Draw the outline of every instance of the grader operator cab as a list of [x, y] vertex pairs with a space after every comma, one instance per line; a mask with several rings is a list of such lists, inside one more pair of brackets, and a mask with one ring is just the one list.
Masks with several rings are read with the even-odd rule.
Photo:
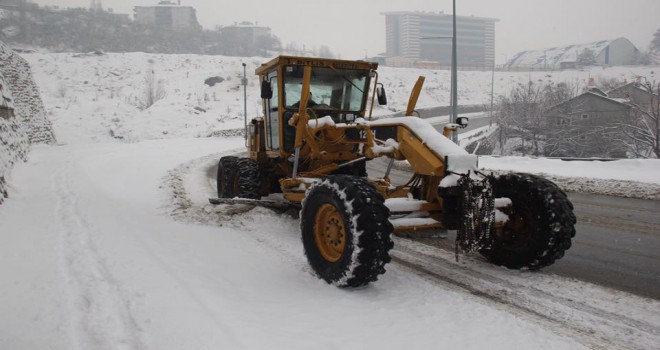
[[[563, 192], [550, 181], [529, 174], [510, 174], [497, 177], [479, 172], [476, 158], [448, 139], [451, 134], [466, 123], [464, 119], [446, 126], [443, 134], [437, 132], [428, 122], [412, 115], [424, 81], [421, 76], [412, 92], [404, 117], [372, 118], [374, 102], [386, 103], [385, 90], [378, 82], [377, 63], [368, 62], [281, 56], [259, 67], [255, 72], [260, 77], [264, 117], [253, 118], [247, 130], [247, 157], [227, 156], [219, 160], [217, 176], [218, 197], [210, 200], [213, 204], [245, 202], [270, 206], [299, 206], [303, 246], [309, 263], [318, 276], [328, 282], [343, 287], [358, 287], [376, 280], [390, 260], [389, 252], [393, 245], [391, 233], [398, 230], [441, 229], [457, 230], [456, 252], [477, 251], [493, 263], [511, 268], [539, 269], [562, 257], [575, 233], [573, 207]], [[394, 160], [407, 160], [412, 170], [409, 182], [395, 187], [388, 177]], [[384, 176], [377, 178], [367, 177], [365, 162], [385, 156], [390, 160]], [[281, 200], [272, 200], [276, 192]]]

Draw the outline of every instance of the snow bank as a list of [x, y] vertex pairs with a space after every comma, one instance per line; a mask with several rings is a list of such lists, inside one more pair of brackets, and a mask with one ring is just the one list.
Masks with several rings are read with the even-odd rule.
[[556, 159], [517, 157], [498, 157], [480, 156], [478, 165], [485, 170], [497, 173], [512, 172], [524, 172], [540, 175], [554, 182], [565, 191], [590, 193], [633, 198], [660, 200], [660, 160], [652, 159], [619, 160], [606, 162], [600, 161], [564, 161]]
[[479, 161], [480, 167], [493, 170], [506, 170], [522, 172], [538, 172], [567, 177], [580, 177], [587, 178], [632, 181], [660, 185], [660, 160], [654, 159], [637, 159], [610, 161], [565, 161], [557, 159], [518, 157], [497, 157], [481, 156]]

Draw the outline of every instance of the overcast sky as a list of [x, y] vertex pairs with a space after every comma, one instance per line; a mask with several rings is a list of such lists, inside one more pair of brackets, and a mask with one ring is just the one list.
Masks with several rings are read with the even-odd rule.
[[[211, 0], [181, 0], [181, 4], [196, 7], [199, 22], [205, 28], [211, 29], [218, 25], [227, 25], [243, 21], [257, 22], [272, 29], [272, 33], [280, 38], [283, 44], [293, 42], [314, 46], [327, 45], [335, 53], [346, 59], [356, 59], [376, 55], [385, 51], [385, 18], [380, 12], [393, 11], [426, 11], [452, 13], [452, 0], [243, 0], [233, 1]], [[660, 0], [457, 0], [457, 14], [496, 18], [496, 62], [501, 63], [519, 51], [626, 37], [639, 48], [646, 50], [655, 31], [660, 28]], [[115, 12], [132, 14], [133, 6], [158, 4], [158, 0], [102, 0], [103, 8], [112, 8]], [[62, 7], [89, 7], [91, 0], [31, 0], [42, 5], [58, 5]]]

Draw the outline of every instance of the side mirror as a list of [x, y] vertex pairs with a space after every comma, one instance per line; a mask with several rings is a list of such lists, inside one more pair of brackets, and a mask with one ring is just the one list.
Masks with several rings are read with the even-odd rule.
[[467, 117], [458, 117], [456, 121], [456, 124], [458, 124], [460, 128], [464, 128], [468, 126], [469, 118]]
[[383, 85], [379, 83], [376, 88], [376, 93], [378, 100], [379, 105], [386, 105], [387, 103], [387, 99], [385, 90]]
[[261, 84], [261, 98], [264, 99], [271, 99], [273, 95], [273, 93], [271, 85], [269, 81], [264, 79]]

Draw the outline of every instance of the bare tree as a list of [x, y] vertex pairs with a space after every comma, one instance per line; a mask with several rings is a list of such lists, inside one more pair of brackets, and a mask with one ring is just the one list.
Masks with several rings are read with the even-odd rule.
[[654, 52], [660, 53], [660, 29], [658, 29], [654, 34], [650, 47], [651, 51], [656, 51]]
[[520, 144], [515, 147], [524, 154], [542, 155], [548, 138], [553, 138], [552, 142], [558, 144], [565, 133], [553, 133], [557, 130], [561, 130], [564, 127], [572, 127], [569, 123], [558, 123], [558, 129], [553, 125], [549, 125], [550, 121], [547, 116], [548, 109], [574, 97], [574, 88], [566, 83], [537, 85], [530, 81], [527, 85], [520, 84], [512, 89], [507, 96], [500, 98], [496, 115], [500, 128], [500, 144], [502, 145], [510, 138], [518, 139]]
[[636, 51], [633, 58], [634, 64], [639, 65], [652, 65], [657, 60], [656, 56], [660, 55], [660, 51], [656, 52], [655, 52], [651, 49], [647, 50], [649, 51]]
[[606, 92], [614, 89], [624, 85], [625, 84], [624, 80], [621, 79], [617, 77], [613, 77], [609, 78], [607, 77], [599, 76], [597, 79], [598, 86], [601, 90]]
[[578, 54], [577, 59], [577, 63], [582, 66], [596, 65], [596, 57], [594, 51], [590, 49], [586, 48], [583, 51]]
[[579, 136], [574, 131], [574, 127], [571, 116], [574, 112], [574, 107], [570, 104], [563, 104], [554, 108], [553, 112], [559, 116], [549, 118], [549, 123], [555, 124], [547, 127], [547, 138], [544, 150], [546, 156], [560, 157], [577, 156], [576, 152], [582, 149]]
[[294, 42], [289, 42], [289, 43], [285, 45], [284, 51], [288, 54], [295, 55], [300, 55], [300, 56], [304, 55], [304, 47], [301, 47], [298, 43]]
[[166, 97], [166, 92], [161, 81], [157, 81], [154, 69], [149, 69], [146, 76], [144, 80], [144, 91], [142, 99], [138, 101], [138, 108], [143, 110], [149, 108], [158, 101]]
[[649, 62], [645, 64], [649, 64], [660, 63], [660, 29], [658, 29], [654, 34], [653, 38], [649, 46], [648, 52], [645, 53], [646, 56]]
[[595, 101], [587, 95], [579, 98], [567, 98], [545, 112], [548, 119], [548, 124], [545, 134], [544, 155], [554, 157], [597, 157], [621, 156], [620, 146], [611, 142], [612, 137], [607, 123], [610, 116], [606, 115], [601, 115], [593, 110], [592, 105]]
[[530, 153], [537, 155], [540, 153], [539, 138], [544, 125], [542, 116], [543, 112], [542, 88], [535, 86], [533, 82], [529, 82], [527, 86], [520, 84], [510, 91], [509, 95], [504, 97], [500, 100], [499, 119], [500, 125], [504, 128], [506, 133], [512, 136], [519, 136], [521, 144], [518, 148], [523, 154]]
[[633, 111], [626, 120], [618, 124], [620, 133], [616, 139], [624, 144], [627, 150], [636, 157], [647, 158], [660, 158], [660, 85], [655, 82], [647, 81], [638, 85], [641, 93], [637, 94], [631, 93], [629, 97], [630, 102], [628, 104], [632, 107]]

